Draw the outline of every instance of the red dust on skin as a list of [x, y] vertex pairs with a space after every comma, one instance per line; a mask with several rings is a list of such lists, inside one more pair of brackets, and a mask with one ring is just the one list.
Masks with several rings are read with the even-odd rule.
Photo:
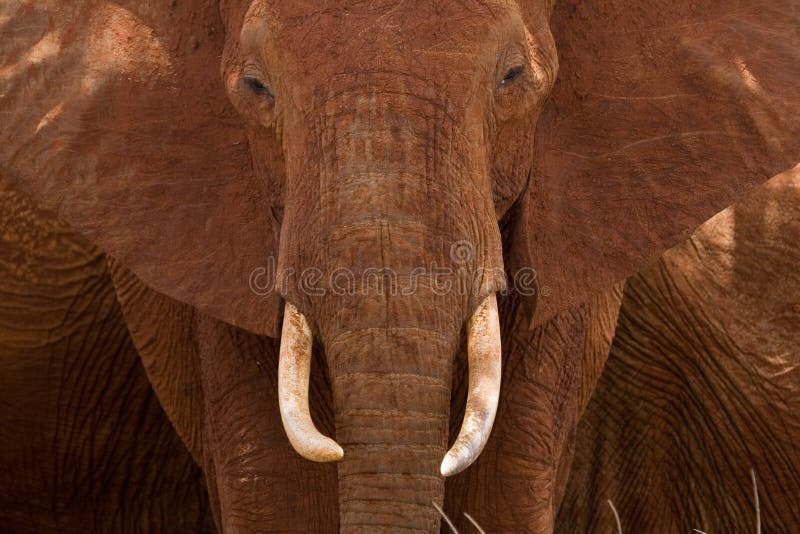
[[[436, 532], [441, 520], [428, 503], [439, 502], [459, 522], [465, 506], [491, 531], [520, 527], [548, 533], [562, 490], [585, 370], [579, 356], [591, 342], [598, 301], [581, 304], [652, 259], [749, 187], [795, 164], [800, 142], [796, 7], [792, 0], [720, 2], [678, 0], [667, 11], [651, 3], [542, 1], [401, 3], [236, 1], [51, 3], [14, 1], [3, 4], [4, 29], [15, 33], [0, 44], [0, 67], [10, 67], [8, 89], [0, 97], [0, 163], [13, 182], [89, 236], [141, 279], [135, 291], [156, 290], [198, 312], [194, 319], [161, 317], [156, 306], [126, 309], [127, 316], [143, 325], [137, 345], [155, 360], [172, 357], [176, 339], [191, 339], [203, 393], [203, 465], [219, 527], [247, 532], [301, 518], [312, 531], [407, 528]], [[268, 257], [278, 258], [278, 270], [316, 267], [326, 274], [344, 266], [357, 274], [379, 265], [407, 275], [419, 266], [447, 262], [453, 242], [471, 242], [476, 254], [460, 268], [465, 277], [479, 271], [516, 273], [534, 267], [549, 295], [512, 295], [498, 303], [504, 357], [503, 390], [491, 439], [472, 468], [444, 482], [437, 467], [456, 433], [467, 390], [464, 325], [482, 301], [504, 287], [505, 276], [478, 277], [476, 292], [441, 295], [426, 287], [409, 296], [311, 296], [289, 286], [265, 299], [249, 290], [248, 275]], [[317, 343], [310, 382], [317, 425], [346, 449], [338, 467], [310, 465], [291, 451], [277, 411], [277, 342], [259, 336], [279, 336], [284, 299], [302, 312]], [[35, 65], [18, 61], [53, 29], [63, 33], [60, 51]], [[268, 478], [277, 474], [302, 482], [294, 492]], [[37, 124], [61, 103], [61, 112], [37, 131]]]

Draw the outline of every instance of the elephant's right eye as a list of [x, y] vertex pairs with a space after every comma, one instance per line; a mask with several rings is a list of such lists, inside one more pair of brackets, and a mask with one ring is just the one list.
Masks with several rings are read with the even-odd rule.
[[251, 92], [257, 95], [267, 97], [271, 99], [274, 97], [270, 89], [267, 85], [257, 78], [252, 76], [245, 76], [242, 80], [244, 86], [248, 88]]

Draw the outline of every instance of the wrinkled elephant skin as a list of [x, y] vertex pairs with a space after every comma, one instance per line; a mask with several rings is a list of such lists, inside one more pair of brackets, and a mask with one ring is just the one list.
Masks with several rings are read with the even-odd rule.
[[[609, 361], [579, 429], [575, 464], [559, 519], [559, 532], [616, 532], [614, 518], [606, 502], [609, 498], [618, 510], [624, 532], [699, 531], [710, 532], [756, 532], [759, 515], [762, 532], [795, 533], [800, 522], [800, 437], [798, 383], [800, 366], [800, 169], [776, 177], [739, 203], [709, 220], [685, 243], [668, 251], [659, 261], [627, 282], [619, 323]], [[753, 493], [758, 488], [759, 514]], [[755, 472], [755, 489], [750, 472]]]
[[214, 532], [201, 472], [172, 428], [149, 384], [123, 320], [103, 254], [73, 230], [32, 205], [29, 199], [0, 185], [0, 395], [0, 531], [18, 533], [146, 532]]
[[[301, 529], [345, 532], [438, 531], [442, 522], [433, 504], [469, 512], [489, 527], [548, 533], [563, 486], [572, 433], [587, 390], [600, 366], [617, 295], [611, 288], [762, 181], [796, 164], [800, 145], [800, 73], [797, 0], [688, 1], [444, 0], [429, 3], [383, 1], [186, 0], [181, 2], [11, 0], [0, 5], [0, 92], [0, 172], [114, 258], [113, 277], [134, 342], [164, 410], [204, 470], [217, 526], [225, 532]], [[505, 481], [516, 496], [494, 489]]]

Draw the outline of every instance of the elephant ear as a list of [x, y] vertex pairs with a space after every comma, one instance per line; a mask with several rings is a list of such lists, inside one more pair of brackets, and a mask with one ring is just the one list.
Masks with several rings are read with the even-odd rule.
[[0, 169], [14, 184], [88, 236], [155, 289], [225, 321], [261, 334], [278, 335], [280, 300], [274, 291], [265, 296], [255, 294], [249, 284], [251, 272], [264, 275], [277, 241], [269, 215], [274, 193], [263, 176], [256, 178], [244, 129], [226, 96], [220, 72], [224, 33], [216, 1], [144, 2], [139, 0], [47, 2], [11, 0], [0, 4], [0, 137]]
[[695, 227], [740, 197], [750, 187], [794, 165], [800, 158], [800, 5], [794, 0], [735, 0], [723, 2], [707, 0], [569, 0], [557, 2], [550, 20], [560, 60], [559, 78], [537, 128], [534, 171], [527, 192], [521, 198], [510, 267], [512, 274], [525, 266], [535, 267], [540, 290], [533, 325], [634, 273], [666, 249], [688, 237]]

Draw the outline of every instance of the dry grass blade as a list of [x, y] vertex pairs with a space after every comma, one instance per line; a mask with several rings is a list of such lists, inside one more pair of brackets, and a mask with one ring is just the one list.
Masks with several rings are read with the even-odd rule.
[[756, 476], [754, 469], [751, 469], [751, 477], [753, 485], [754, 498], [756, 514], [756, 534], [761, 534], [760, 506]]
[[458, 531], [450, 519], [445, 513], [441, 507], [434, 502], [432, 504], [442, 517], [448, 525], [454, 534], [458, 534]]
[[622, 530], [621, 523], [618, 513], [613, 503], [609, 498], [607, 502], [611, 509], [614, 515], [617, 526], [617, 530], [618, 534], [622, 534]]
[[474, 518], [467, 513], [464, 513], [464, 515], [476, 528], [479, 532], [481, 534], [486, 534], [484, 530], [481, 527]]

